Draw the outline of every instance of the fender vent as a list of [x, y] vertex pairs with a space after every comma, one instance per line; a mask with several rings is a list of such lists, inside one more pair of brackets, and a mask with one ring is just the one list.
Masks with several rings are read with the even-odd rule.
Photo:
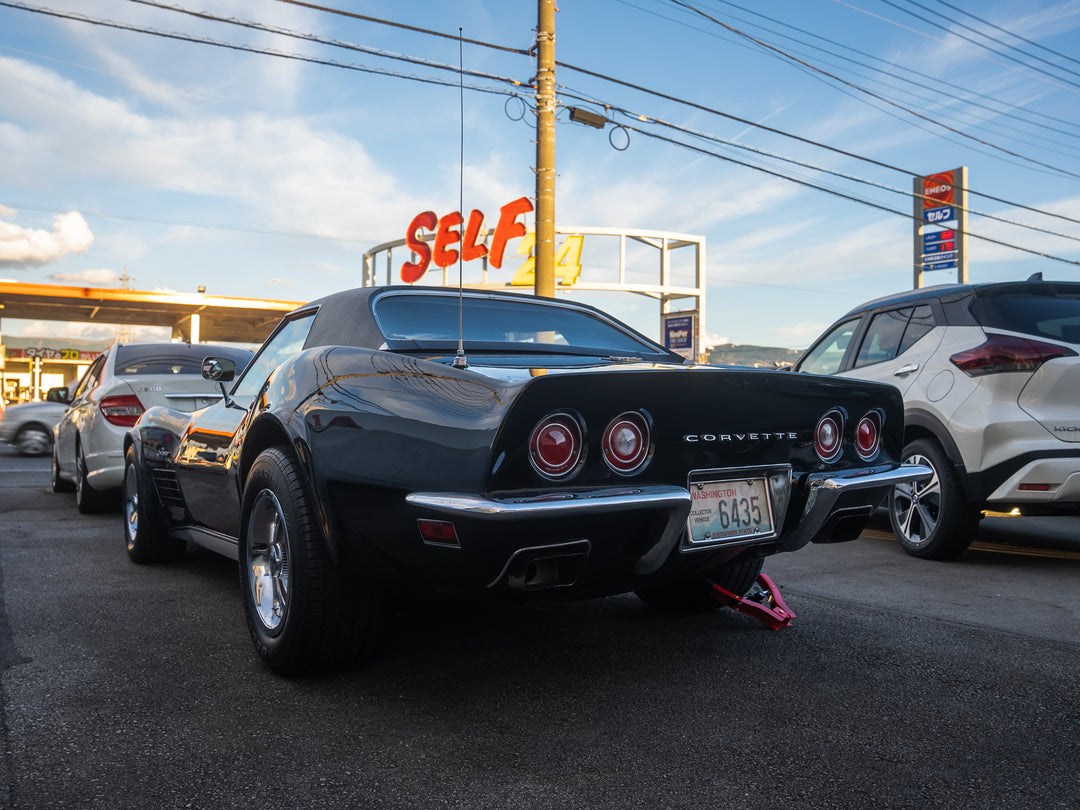
[[152, 469], [152, 475], [159, 500], [163, 505], [185, 509], [185, 501], [174, 471], [170, 469]]

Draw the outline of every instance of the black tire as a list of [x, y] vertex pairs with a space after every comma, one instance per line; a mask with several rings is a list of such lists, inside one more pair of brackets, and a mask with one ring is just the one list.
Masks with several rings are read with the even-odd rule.
[[67, 493], [74, 492], [76, 488], [74, 483], [68, 479], [63, 477], [61, 473], [57, 453], [57, 448], [54, 444], [52, 455], [51, 472], [51, 484], [53, 492], [60, 493]]
[[251, 638], [260, 657], [272, 670], [283, 675], [298, 675], [349, 667], [371, 652], [384, 609], [380, 593], [345, 577], [332, 560], [314, 515], [308, 490], [296, 460], [283, 449], [271, 447], [259, 455], [251, 468], [244, 489], [239, 557], [239, 567], [244, 611]]
[[965, 498], [957, 472], [939, 444], [931, 439], [918, 439], [905, 446], [903, 456], [904, 463], [916, 463], [931, 467], [935, 474], [926, 481], [896, 486], [889, 495], [889, 514], [891, 526], [901, 547], [908, 553], [916, 557], [931, 559], [952, 559], [963, 553], [972, 541], [978, 525], [979, 513]]
[[174, 561], [182, 557], [186, 549], [186, 541], [169, 536], [164, 522], [156, 505], [152, 484], [137, 462], [134, 448], [129, 447], [125, 455], [125, 472], [123, 486], [124, 535], [128, 555], [133, 562], [141, 564]]
[[35, 424], [24, 426], [15, 437], [14, 444], [19, 453], [25, 456], [42, 456], [50, 452], [52, 442], [51, 435], [43, 426]]
[[78, 510], [81, 514], [95, 514], [105, 511], [110, 505], [111, 500], [108, 494], [97, 491], [87, 481], [87, 469], [80, 442], [76, 440], [76, 476], [75, 487], [76, 503]]
[[713, 597], [713, 583], [739, 596], [745, 595], [753, 585], [763, 566], [763, 557], [750, 555], [714, 569], [704, 576], [700, 575], [692, 579], [677, 581], [659, 587], [637, 590], [635, 594], [651, 607], [667, 612], [687, 615], [707, 612], [723, 605]]

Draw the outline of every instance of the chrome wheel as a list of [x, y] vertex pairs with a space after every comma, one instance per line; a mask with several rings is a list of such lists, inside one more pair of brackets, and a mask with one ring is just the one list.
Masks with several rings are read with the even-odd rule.
[[941, 510], [941, 487], [938, 470], [929, 458], [923, 455], [912, 455], [904, 462], [927, 466], [934, 470], [934, 474], [925, 481], [899, 485], [895, 489], [892, 504], [893, 516], [897, 534], [913, 546], [920, 546], [928, 541], [938, 524]]
[[264, 489], [257, 496], [252, 506], [248, 524], [246, 566], [248, 585], [256, 612], [264, 628], [272, 633], [278, 629], [287, 617], [289, 606], [290, 564], [287, 526], [280, 502], [272, 491]]
[[124, 481], [124, 518], [126, 539], [129, 552], [133, 550], [138, 535], [139, 523], [139, 497], [135, 465], [127, 464]]
[[50, 450], [51, 442], [49, 434], [43, 429], [39, 427], [27, 427], [20, 431], [16, 439], [16, 448], [21, 454], [29, 456], [38, 456], [46, 454]]

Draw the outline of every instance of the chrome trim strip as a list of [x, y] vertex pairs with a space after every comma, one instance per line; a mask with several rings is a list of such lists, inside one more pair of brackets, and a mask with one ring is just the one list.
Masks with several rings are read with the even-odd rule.
[[184, 526], [171, 529], [170, 534], [175, 537], [195, 543], [211, 551], [227, 557], [235, 561], [238, 561], [238, 540], [202, 527], [192, 526]]

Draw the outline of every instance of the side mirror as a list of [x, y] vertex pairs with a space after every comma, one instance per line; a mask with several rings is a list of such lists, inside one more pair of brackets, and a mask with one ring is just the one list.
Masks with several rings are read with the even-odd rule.
[[231, 359], [216, 357], [207, 357], [202, 361], [201, 372], [203, 377], [208, 380], [221, 383], [229, 382], [233, 380], [235, 376], [236, 370], [235, 362]]
[[70, 392], [67, 386], [50, 388], [47, 392], [45, 401], [63, 404], [70, 404]]

